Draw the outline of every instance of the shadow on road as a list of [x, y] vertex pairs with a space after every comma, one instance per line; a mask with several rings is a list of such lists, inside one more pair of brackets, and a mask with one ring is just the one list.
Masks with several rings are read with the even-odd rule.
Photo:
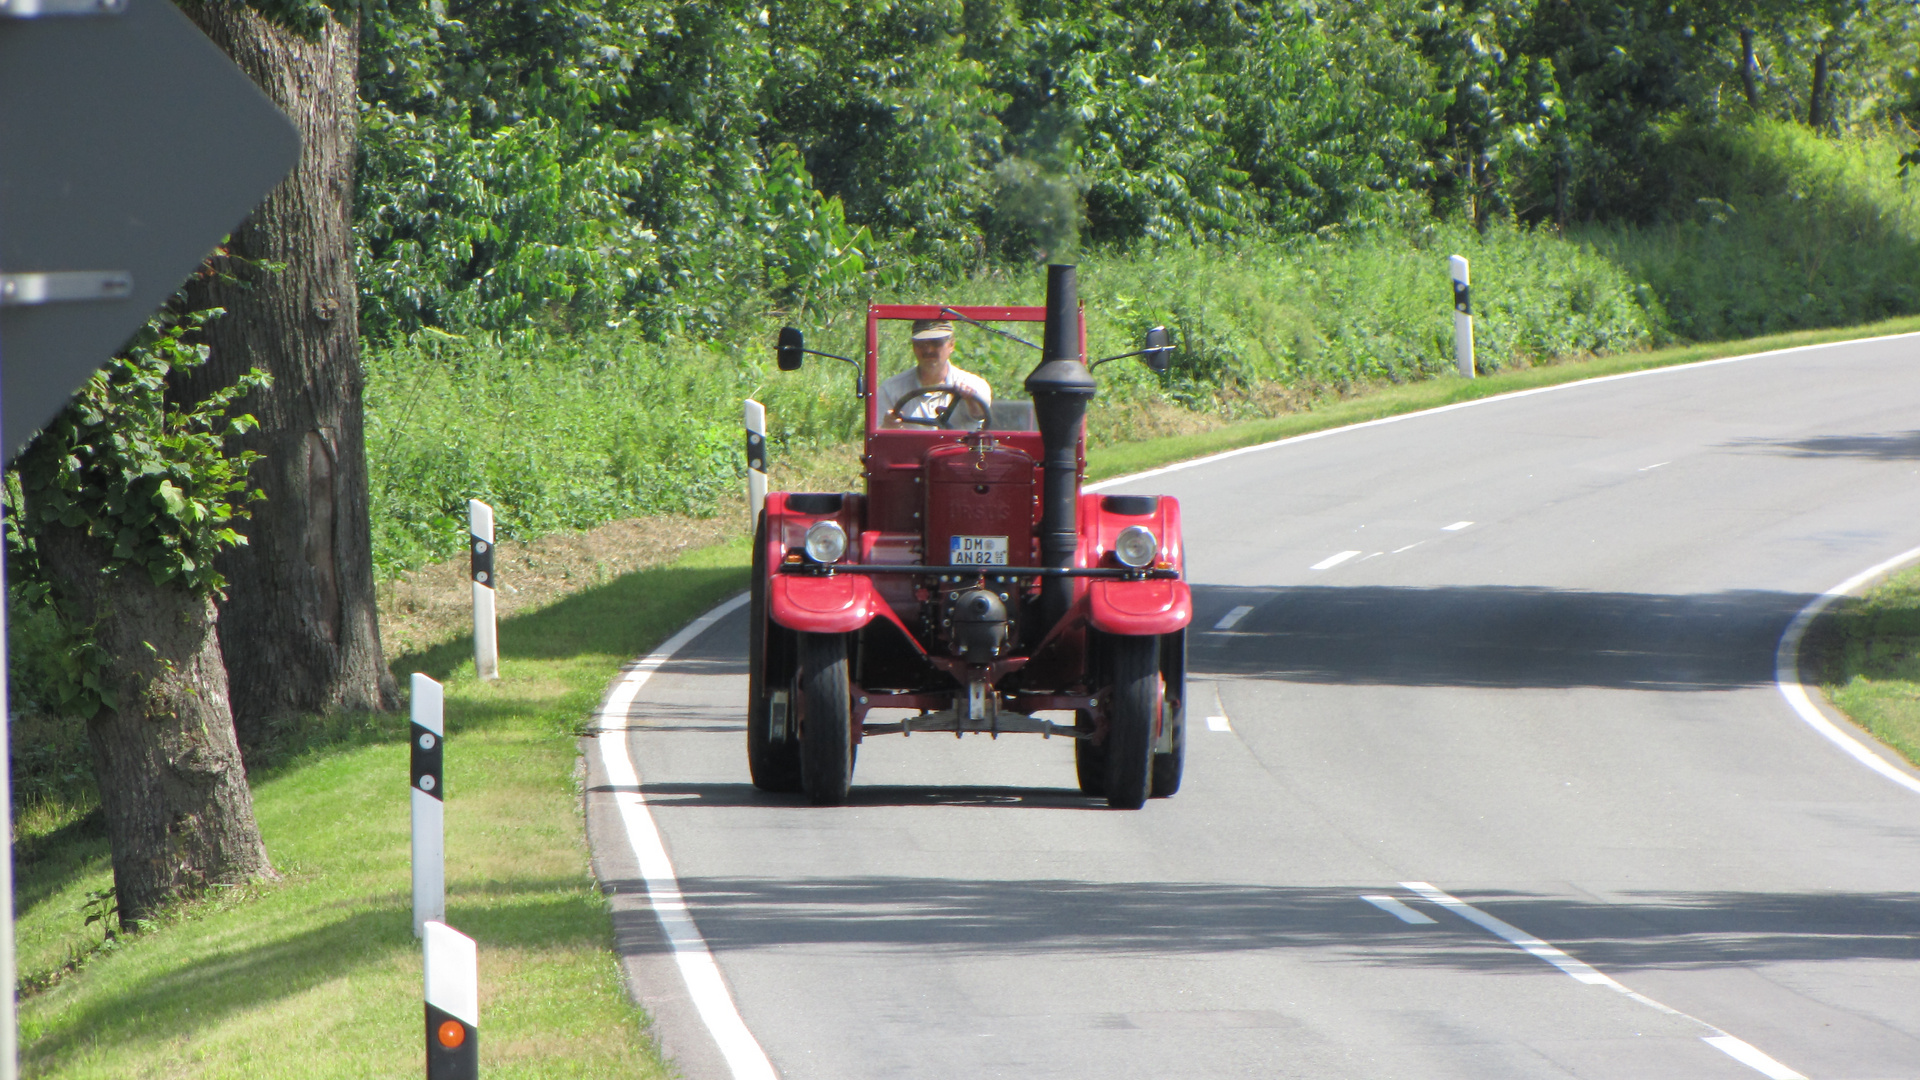
[[[1769, 684], [1778, 637], [1795, 613], [1813, 598], [1806, 594], [1751, 590], [1679, 595], [1576, 591], [1534, 587], [1433, 587], [1333, 586], [1246, 588], [1196, 585], [1194, 630], [1190, 633], [1191, 669], [1199, 674], [1336, 684], [1542, 688], [1587, 687], [1662, 690], [1725, 690]], [[1244, 605], [1253, 608], [1228, 633], [1209, 629], [1230, 609]]]
[[[1466, 970], [1538, 970], [1541, 962], [1448, 912], [1389, 887], [1294, 887], [1189, 883], [1056, 880], [961, 880], [892, 876], [797, 879], [683, 878], [679, 881], [713, 950], [734, 951], [813, 945], [934, 950], [959, 954], [1114, 953], [1165, 956], [1280, 949], [1329, 950], [1333, 961], [1385, 965], [1417, 964]], [[1555, 896], [1495, 891], [1461, 898], [1611, 973], [1645, 969], [1712, 969], [1775, 961], [1920, 960], [1920, 897], [1910, 893], [1790, 893], [1736, 892], [1644, 893], [1632, 904], [1609, 904]], [[1434, 926], [1409, 926], [1359, 899], [1362, 893], [1394, 892], [1439, 921]], [[650, 915], [644, 908], [615, 914], [621, 948], [651, 948]], [[609, 882], [611, 891], [645, 892], [639, 881]]]
[[1920, 431], [1895, 433], [1823, 436], [1796, 440], [1740, 440], [1732, 444], [1736, 448], [1761, 450], [1801, 457], [1850, 457], [1892, 461], [1920, 460]]

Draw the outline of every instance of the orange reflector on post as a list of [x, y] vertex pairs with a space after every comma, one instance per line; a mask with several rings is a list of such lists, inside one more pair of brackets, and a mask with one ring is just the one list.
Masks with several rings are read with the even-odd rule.
[[453, 1020], [447, 1020], [440, 1025], [437, 1033], [438, 1039], [442, 1046], [452, 1049], [457, 1048], [462, 1045], [465, 1040], [465, 1028], [460, 1022]]

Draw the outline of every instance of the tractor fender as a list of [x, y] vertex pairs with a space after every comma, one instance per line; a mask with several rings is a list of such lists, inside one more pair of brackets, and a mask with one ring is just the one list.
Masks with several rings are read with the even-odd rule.
[[859, 574], [800, 574], [781, 572], [787, 555], [802, 546], [807, 529], [817, 521], [836, 520], [849, 536], [849, 551], [863, 551], [860, 525], [864, 509], [864, 497], [855, 494], [833, 495], [781, 493], [769, 494], [766, 510], [768, 524], [765, 566], [769, 566], [768, 613], [773, 622], [792, 631], [828, 634], [854, 632], [880, 616], [905, 630], [905, 626], [880, 594], [870, 576]]
[[1106, 633], [1130, 635], [1161, 635], [1181, 630], [1192, 620], [1192, 593], [1184, 578], [1184, 554], [1179, 503], [1171, 496], [1116, 496], [1082, 494], [1079, 507], [1081, 542], [1080, 565], [1091, 567], [1118, 565], [1110, 552], [1120, 532], [1133, 524], [1147, 527], [1161, 543], [1156, 566], [1180, 571], [1182, 578], [1139, 580], [1090, 579], [1087, 590], [1089, 624]]

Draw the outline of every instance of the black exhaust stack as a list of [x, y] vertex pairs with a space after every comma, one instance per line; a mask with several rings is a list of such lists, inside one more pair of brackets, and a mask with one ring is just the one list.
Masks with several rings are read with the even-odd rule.
[[[1097, 389], [1081, 351], [1076, 273], [1073, 265], [1050, 265], [1041, 364], [1025, 379], [1025, 387], [1033, 402], [1044, 449], [1043, 466], [1042, 514], [1040, 528], [1041, 566], [1071, 568], [1078, 545], [1076, 514], [1078, 440], [1087, 406]], [[1072, 602], [1072, 578], [1057, 576], [1042, 580], [1042, 635], [1063, 619]]]

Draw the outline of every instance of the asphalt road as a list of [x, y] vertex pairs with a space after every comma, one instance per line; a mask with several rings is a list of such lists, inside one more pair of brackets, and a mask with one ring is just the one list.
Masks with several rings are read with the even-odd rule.
[[[1774, 684], [1774, 647], [1792, 616], [1825, 588], [1920, 542], [1920, 336], [1780, 354], [1581, 385], [1309, 438], [1120, 485], [1181, 498], [1196, 594], [1187, 786], [1139, 812], [1110, 811], [1074, 790], [1070, 743], [1031, 738], [878, 737], [861, 747], [851, 805], [826, 810], [756, 793], [747, 782], [742, 736], [744, 609], [723, 618], [651, 675], [631, 706], [626, 748], [691, 914], [752, 1037], [789, 1080], [900, 1077], [1743, 1078], [1798, 1075], [1823, 1080], [1920, 1076], [1920, 798], [1844, 755], [1792, 712]], [[600, 757], [592, 754], [590, 829], [632, 981], [688, 1077], [729, 1076], [647, 902]]]

